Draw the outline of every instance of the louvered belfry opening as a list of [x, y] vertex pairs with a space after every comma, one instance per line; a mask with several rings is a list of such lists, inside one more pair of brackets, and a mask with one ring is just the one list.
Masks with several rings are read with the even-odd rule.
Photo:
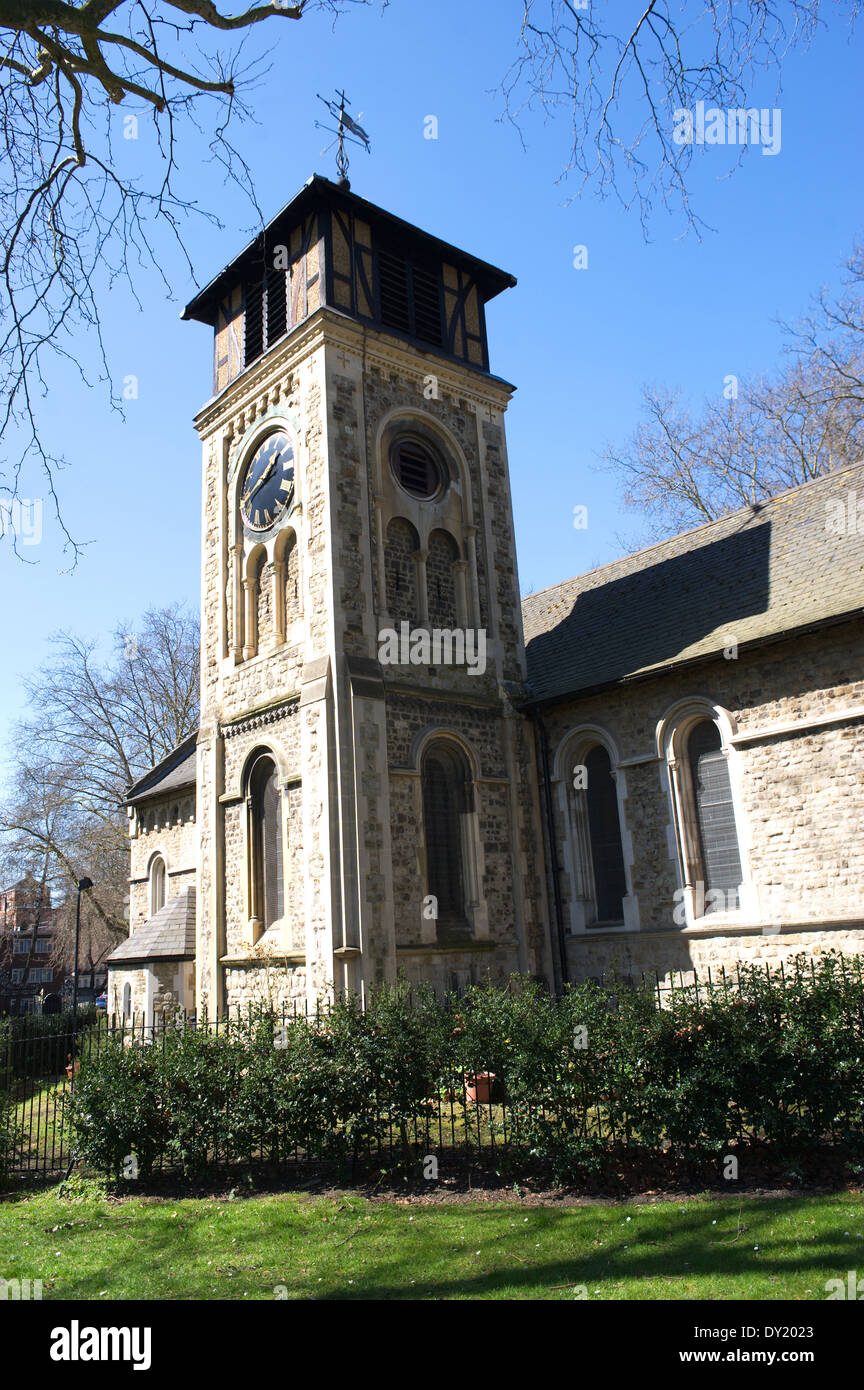
[[407, 262], [402, 258], [384, 250], [380, 250], [378, 256], [381, 320], [385, 325], [406, 333], [411, 333], [409, 274]]
[[414, 329], [415, 336], [422, 341], [438, 346], [442, 343], [442, 329], [441, 296], [437, 274], [420, 266], [414, 266], [412, 272], [413, 285]]
[[394, 474], [402, 487], [410, 494], [421, 499], [428, 499], [434, 497], [440, 489], [442, 481], [442, 470], [431, 449], [422, 441], [411, 437], [398, 440], [392, 449], [391, 462]]
[[627, 892], [616, 785], [612, 773], [610, 756], [602, 745], [597, 745], [589, 751], [585, 758], [588, 821], [595, 889], [597, 920], [605, 922], [623, 922], [623, 898]]
[[465, 897], [465, 875], [462, 820], [469, 808], [469, 771], [465, 758], [457, 748], [445, 743], [435, 743], [425, 754], [422, 769], [423, 812], [427, 868], [427, 893], [437, 898], [438, 928], [448, 934], [470, 932]]
[[244, 288], [244, 365], [248, 366], [286, 333], [288, 325], [287, 271], [279, 269], [268, 269], [261, 280], [247, 282]]
[[441, 346], [444, 340], [440, 272], [408, 261], [403, 257], [385, 248], [378, 248], [378, 278], [381, 322], [386, 326], [414, 337], [433, 346]]
[[[742, 872], [728, 764], [718, 727], [713, 720], [705, 719], [694, 726], [688, 738], [688, 757], [693, 789], [699, 836], [699, 845], [706, 892], [721, 890], [726, 894], [726, 905], [730, 911], [738, 907], [738, 892], [742, 879]], [[720, 910], [722, 903], [711, 901], [706, 904], [706, 911]]]
[[283, 870], [281, 804], [277, 768], [271, 758], [263, 756], [256, 761], [250, 779], [250, 793], [252, 825], [253, 876], [253, 914], [261, 921], [264, 931], [283, 916]]

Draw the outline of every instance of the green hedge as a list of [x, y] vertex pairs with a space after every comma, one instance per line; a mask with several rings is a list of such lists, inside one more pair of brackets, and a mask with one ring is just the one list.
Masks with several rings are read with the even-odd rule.
[[[145, 1175], [159, 1159], [192, 1175], [216, 1161], [284, 1160], [293, 1156], [340, 1158], [437, 1153], [453, 1146], [495, 1147], [515, 1166], [542, 1167], [564, 1180], [595, 1171], [614, 1146], [702, 1160], [740, 1142], [768, 1143], [783, 1157], [831, 1140], [856, 1156], [864, 1149], [864, 982], [857, 964], [829, 955], [816, 966], [802, 958], [785, 978], [744, 967], [734, 987], [690, 987], [667, 994], [662, 1009], [651, 991], [631, 990], [623, 982], [585, 983], [554, 999], [533, 983], [515, 978], [507, 989], [483, 987], [442, 1005], [429, 990], [398, 986], [377, 991], [363, 1013], [354, 1001], [342, 1001], [320, 1019], [283, 1021], [265, 1014], [232, 1023], [217, 1035], [204, 1029], [169, 1032], [152, 1043], [110, 1041], [97, 1058], [83, 1060], [72, 1103], [79, 1157], [106, 1174], [118, 1175], [131, 1154]], [[468, 1105], [464, 1085], [479, 1070], [496, 1075], [491, 1106]]]

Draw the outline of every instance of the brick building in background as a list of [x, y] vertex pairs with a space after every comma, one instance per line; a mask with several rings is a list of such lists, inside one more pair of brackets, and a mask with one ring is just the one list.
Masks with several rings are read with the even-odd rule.
[[57, 910], [52, 906], [50, 886], [41, 884], [29, 871], [25, 877], [7, 889], [0, 891], [0, 1015], [41, 1012], [41, 998], [50, 994], [62, 995], [66, 964], [56, 959], [55, 919]]

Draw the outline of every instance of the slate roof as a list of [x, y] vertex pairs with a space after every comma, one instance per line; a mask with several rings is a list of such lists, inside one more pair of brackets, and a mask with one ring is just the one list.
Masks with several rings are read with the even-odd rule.
[[250, 275], [260, 278], [265, 261], [264, 246], [289, 240], [287, 233], [317, 208], [334, 207], [387, 232], [402, 246], [415, 246], [428, 255], [436, 256], [469, 270], [477, 285], [484, 303], [515, 284], [517, 280], [510, 274], [438, 238], [318, 174], [309, 178], [300, 190], [250, 243], [187, 304], [180, 317], [185, 320], [195, 319], [215, 327], [219, 301], [236, 283]]
[[196, 748], [198, 731], [196, 730], [129, 789], [126, 799], [126, 805], [133, 805], [153, 797], [164, 795], [174, 790], [194, 785], [196, 780]]
[[[745, 509], [525, 598], [522, 605], [531, 700], [554, 699], [644, 677], [678, 664], [719, 655], [732, 640], [742, 647], [864, 611], [864, 526], [854, 526], [857, 499], [864, 514], [864, 462], [799, 486], [756, 508]], [[842, 534], [827, 527], [833, 501], [850, 506], [854, 525]]]
[[109, 965], [127, 965], [154, 960], [193, 958], [195, 954], [195, 887], [188, 887], [172, 898], [152, 917], [140, 926], [106, 958]]

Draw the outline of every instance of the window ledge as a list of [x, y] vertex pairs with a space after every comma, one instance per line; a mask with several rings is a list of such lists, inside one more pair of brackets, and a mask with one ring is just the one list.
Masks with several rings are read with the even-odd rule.
[[455, 954], [469, 952], [486, 952], [509, 948], [515, 949], [518, 944], [515, 940], [494, 941], [486, 939], [449, 938], [451, 939], [439, 939], [430, 943], [420, 943], [396, 946], [397, 955], [416, 954], [422, 955], [437, 954]]

